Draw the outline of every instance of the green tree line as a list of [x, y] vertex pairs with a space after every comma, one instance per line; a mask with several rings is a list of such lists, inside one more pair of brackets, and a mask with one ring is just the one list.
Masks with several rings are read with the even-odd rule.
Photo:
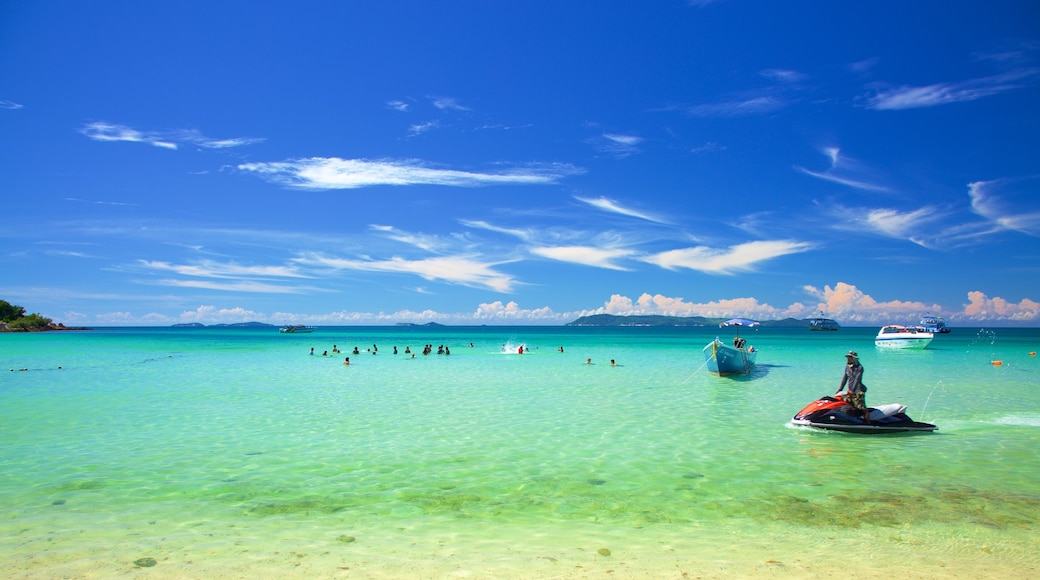
[[9, 330], [30, 330], [50, 327], [52, 323], [51, 319], [36, 313], [26, 315], [26, 308], [11, 304], [5, 300], [0, 300], [0, 322], [4, 322]]

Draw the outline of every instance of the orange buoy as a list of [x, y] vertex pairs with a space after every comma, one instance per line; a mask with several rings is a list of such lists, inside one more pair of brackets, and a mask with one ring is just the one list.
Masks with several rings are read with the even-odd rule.
[[992, 361], [992, 365], [995, 366], [1000, 366], [1002, 365], [1002, 361], [998, 360], [994, 360], [996, 361]]
[[1029, 351], [1029, 356], [1036, 356], [1036, 351], [1031, 351], [1030, 353]]

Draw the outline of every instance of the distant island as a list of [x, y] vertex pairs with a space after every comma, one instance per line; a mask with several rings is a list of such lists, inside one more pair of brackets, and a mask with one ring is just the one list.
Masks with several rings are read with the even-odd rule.
[[[584, 316], [564, 325], [568, 326], [599, 327], [693, 327], [716, 326], [731, 318], [709, 318], [697, 316], [689, 317], [664, 316], [660, 315], [640, 315], [622, 316], [606, 314], [599, 314], [588, 316]], [[807, 321], [793, 318], [786, 318], [781, 320], [765, 321], [760, 321], [760, 327], [802, 327], [807, 325]]]
[[75, 330], [92, 330], [84, 327], [68, 327], [61, 323], [54, 323], [51, 318], [45, 317], [38, 313], [26, 314], [26, 308], [0, 300], [0, 332], [29, 332]]
[[266, 327], [272, 327], [276, 325], [253, 321], [252, 322], [232, 323], [228, 324], [224, 323], [219, 324], [207, 325], [200, 323], [183, 323], [171, 325], [172, 328], [243, 328]]
[[393, 325], [399, 327], [442, 327], [446, 325], [434, 322], [428, 322], [423, 324], [411, 323], [406, 323], [400, 322]]

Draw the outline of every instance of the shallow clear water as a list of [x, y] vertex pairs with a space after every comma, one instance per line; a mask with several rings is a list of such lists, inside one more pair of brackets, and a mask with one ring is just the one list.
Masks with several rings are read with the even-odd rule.
[[[706, 373], [700, 347], [727, 329], [507, 327], [343, 327], [290, 336], [273, 329], [127, 329], [0, 335], [0, 502], [0, 571], [6, 577], [103, 577], [132, 573], [139, 558], [154, 557], [153, 577], [302, 577], [581, 577], [613, 573], [630, 576], [829, 575], [822, 557], [835, 549], [881, 573], [907, 572], [927, 577], [988, 574], [1024, 577], [1040, 574], [1040, 460], [1040, 359], [1040, 329], [955, 329], [923, 351], [887, 351], [873, 347], [874, 328], [849, 328], [825, 334], [804, 329], [760, 329], [742, 332], [761, 353], [751, 377], [721, 378]], [[870, 404], [901, 402], [914, 419], [938, 424], [938, 433], [866, 437], [793, 428], [787, 422], [804, 404], [836, 390], [849, 349], [860, 351]], [[449, 346], [451, 355], [420, 355], [424, 344]]]

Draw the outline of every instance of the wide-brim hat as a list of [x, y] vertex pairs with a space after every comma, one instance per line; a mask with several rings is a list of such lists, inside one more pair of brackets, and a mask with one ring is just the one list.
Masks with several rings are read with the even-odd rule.
[[858, 359], [858, 354], [856, 351], [852, 351], [850, 350], [845, 356], [848, 358], [853, 358]]

